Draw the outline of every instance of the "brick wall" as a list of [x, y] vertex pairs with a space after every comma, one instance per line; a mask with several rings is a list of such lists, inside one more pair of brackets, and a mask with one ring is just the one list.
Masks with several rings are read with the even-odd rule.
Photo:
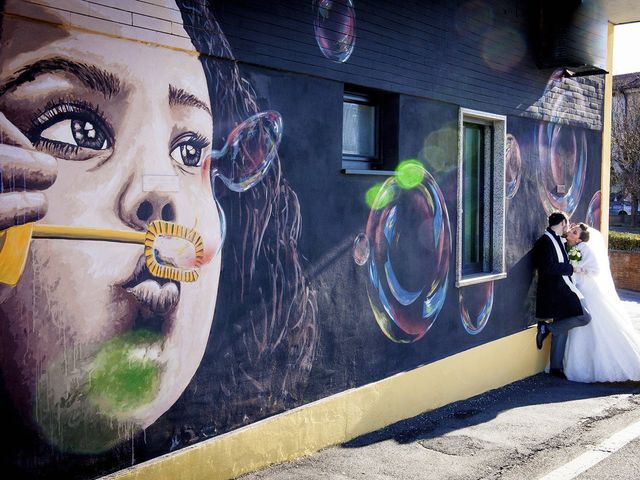
[[611, 250], [609, 254], [611, 269], [614, 281], [616, 287], [629, 290], [640, 291], [640, 252], [635, 252], [619, 251]]
[[32, 19], [75, 27], [95, 32], [192, 51], [194, 47], [182, 25], [182, 17], [174, 2], [166, 0], [150, 0], [144, 1], [132, 0], [24, 0], [20, 2], [8, 4], [5, 8], [5, 14], [16, 15]]

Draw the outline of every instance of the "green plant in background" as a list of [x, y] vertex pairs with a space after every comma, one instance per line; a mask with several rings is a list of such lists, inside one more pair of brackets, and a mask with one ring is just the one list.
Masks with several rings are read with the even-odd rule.
[[640, 234], [629, 233], [625, 232], [621, 232], [609, 231], [609, 249], [612, 250], [635, 251], [640, 251]]

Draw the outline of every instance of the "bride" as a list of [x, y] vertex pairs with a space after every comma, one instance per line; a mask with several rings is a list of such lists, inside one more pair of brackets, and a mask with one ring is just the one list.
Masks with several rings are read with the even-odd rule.
[[635, 330], [615, 289], [611, 274], [606, 246], [603, 238], [599, 231], [581, 223], [573, 226], [566, 235], [567, 244], [578, 249], [582, 256], [574, 268], [574, 278], [577, 287], [585, 297], [583, 301], [592, 316], [592, 321], [586, 326], [570, 330], [565, 351], [564, 364], [564, 373], [569, 380], [581, 382], [611, 382], [631, 380], [640, 380], [640, 336]]

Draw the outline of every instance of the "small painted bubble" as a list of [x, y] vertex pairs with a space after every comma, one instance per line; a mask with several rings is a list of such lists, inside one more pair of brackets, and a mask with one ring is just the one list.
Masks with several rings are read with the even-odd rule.
[[[367, 288], [370, 304], [376, 320], [383, 333], [394, 342], [403, 343], [415, 342], [424, 336], [434, 323], [444, 304], [448, 283], [449, 262], [451, 251], [451, 235], [447, 209], [441, 190], [433, 178], [418, 162], [412, 163], [403, 188], [396, 177], [389, 178], [382, 186], [372, 204], [365, 234], [371, 243], [368, 263], [369, 279]], [[418, 167], [420, 181], [411, 188], [406, 187], [414, 183]]]
[[314, 18], [314, 28], [316, 41], [323, 55], [330, 60], [340, 63], [346, 62], [352, 53], [355, 45], [355, 11], [352, 0], [314, 0], [313, 4]]
[[481, 332], [485, 327], [490, 317], [494, 298], [494, 282], [488, 282], [460, 288], [459, 293], [459, 304], [461, 320], [466, 331], [471, 335], [475, 335]]
[[513, 198], [519, 189], [522, 171], [522, 162], [519, 144], [516, 138], [511, 134], [507, 134], [506, 140], [505, 161], [505, 197], [509, 199]]
[[275, 111], [266, 111], [257, 113], [236, 126], [229, 134], [223, 148], [212, 152], [215, 167], [211, 170], [211, 176], [220, 178], [228, 188], [236, 192], [244, 192], [251, 188], [258, 183], [265, 177], [277, 155], [278, 147], [282, 138], [283, 126], [281, 115]]
[[596, 229], [600, 229], [601, 225], [601, 191], [597, 191], [593, 196], [588, 206], [585, 221], [588, 225], [593, 227]]
[[359, 233], [355, 238], [353, 244], [353, 254], [354, 260], [357, 265], [361, 266], [365, 265], [369, 257], [370, 251], [369, 240], [364, 233]]

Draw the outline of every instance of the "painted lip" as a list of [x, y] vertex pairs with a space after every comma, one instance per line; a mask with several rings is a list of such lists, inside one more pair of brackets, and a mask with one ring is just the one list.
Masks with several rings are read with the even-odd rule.
[[138, 260], [134, 271], [131, 277], [121, 285], [122, 287], [138, 301], [143, 306], [149, 309], [152, 314], [157, 314], [164, 315], [173, 311], [176, 307], [180, 298], [180, 283], [172, 280], [164, 279], [153, 276], [149, 271], [146, 265], [144, 256], [141, 256]]

